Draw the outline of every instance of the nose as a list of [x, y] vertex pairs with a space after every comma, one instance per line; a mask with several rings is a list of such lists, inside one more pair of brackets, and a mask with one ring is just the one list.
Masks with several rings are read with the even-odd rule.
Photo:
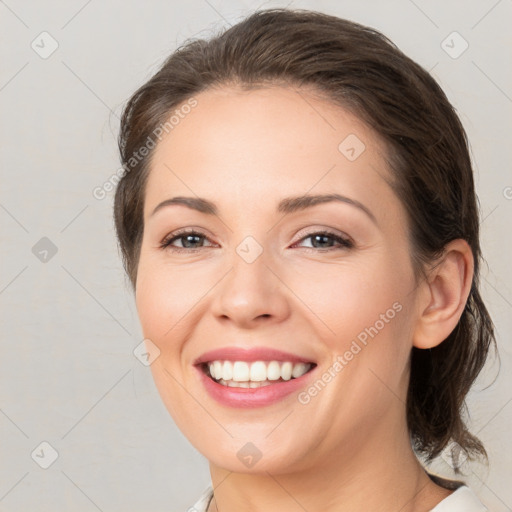
[[269, 264], [264, 252], [254, 261], [250, 263], [246, 261], [235, 252], [233, 256], [231, 269], [220, 283], [215, 288], [215, 294], [211, 307], [213, 313], [218, 320], [225, 323], [230, 322], [240, 328], [248, 329], [265, 324], [282, 322], [290, 315], [290, 304], [286, 287], [279, 275]]

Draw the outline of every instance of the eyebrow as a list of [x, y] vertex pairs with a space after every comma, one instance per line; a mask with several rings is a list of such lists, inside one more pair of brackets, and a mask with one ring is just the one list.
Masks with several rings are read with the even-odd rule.
[[[377, 225], [377, 220], [373, 213], [362, 203], [354, 199], [335, 193], [329, 194], [307, 195], [284, 198], [278, 203], [277, 212], [287, 214], [307, 209], [319, 204], [334, 202], [341, 202], [357, 208], [362, 211]], [[208, 215], [218, 215], [218, 208], [214, 203], [204, 198], [178, 196], [163, 201], [157, 205], [150, 215], [150, 217], [163, 208], [173, 205], [182, 205]]]

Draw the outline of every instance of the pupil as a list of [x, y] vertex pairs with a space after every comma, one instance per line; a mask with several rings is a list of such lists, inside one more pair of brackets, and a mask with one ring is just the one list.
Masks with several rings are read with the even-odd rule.
[[[325, 243], [326, 243], [327, 241], [328, 245], [331, 245], [328, 243], [330, 240], [330, 236], [324, 235], [315, 235], [314, 237], [315, 241], [320, 239], [320, 244]], [[321, 239], [323, 239], [323, 243], [321, 240]]]
[[[184, 237], [186, 241], [184, 245], [187, 247], [187, 245], [191, 240], [192, 239], [196, 239], [196, 241], [202, 237], [195, 235], [188, 235]], [[194, 243], [193, 241], [190, 243]]]

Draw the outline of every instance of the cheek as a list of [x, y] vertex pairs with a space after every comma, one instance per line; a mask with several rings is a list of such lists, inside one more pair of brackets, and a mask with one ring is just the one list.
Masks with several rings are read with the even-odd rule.
[[372, 264], [368, 261], [362, 269], [358, 266], [335, 267], [310, 274], [309, 287], [303, 287], [296, 295], [308, 297], [308, 306], [321, 321], [315, 320], [318, 337], [330, 361], [323, 370], [323, 378], [331, 382], [316, 403], [319, 409], [335, 402], [339, 405], [339, 413], [329, 413], [329, 421], [338, 421], [343, 425], [347, 412], [351, 414], [359, 432], [366, 431], [359, 426], [367, 421], [371, 424], [388, 409], [401, 403], [398, 397], [405, 402], [406, 398], [408, 361], [411, 345], [412, 306], [410, 302], [411, 277], [406, 266], [399, 267], [393, 263], [385, 264], [382, 258]]
[[161, 338], [167, 330], [171, 328], [174, 323], [174, 319], [168, 316], [169, 312], [174, 310], [176, 299], [172, 293], [165, 293], [166, 283], [158, 278], [159, 272], [156, 271], [146, 272], [143, 266], [139, 270], [139, 278], [136, 291], [136, 304], [137, 310], [144, 336], [151, 339], [156, 342]]
[[[159, 348], [160, 353], [150, 367], [155, 384], [162, 400], [173, 419], [182, 430], [187, 431], [187, 423], [190, 419], [187, 412], [191, 407], [188, 395], [182, 391], [183, 374], [180, 365], [182, 351], [190, 329], [187, 315], [205, 292], [197, 289], [197, 282], [193, 287], [186, 273], [160, 265], [152, 264], [149, 258], [141, 257], [139, 265], [135, 300], [138, 314], [144, 337], [149, 339]], [[199, 410], [194, 413], [200, 414]]]
[[359, 335], [363, 338], [368, 331], [375, 333], [375, 326], [379, 332], [391, 333], [391, 326], [394, 332], [403, 328], [403, 323], [395, 320], [403, 316], [404, 302], [411, 287], [410, 276], [407, 266], [396, 264], [394, 258], [369, 258], [327, 265], [311, 265], [305, 266], [297, 272], [290, 273], [286, 280], [310, 313], [308, 315], [318, 327], [320, 335], [333, 351], [342, 350], [344, 346]]
[[136, 305], [141, 325], [145, 336], [151, 338], [162, 341], [173, 337], [187, 324], [187, 315], [192, 314], [212, 286], [204, 272], [198, 269], [189, 272], [185, 269], [174, 266], [168, 266], [160, 264], [153, 264], [149, 261], [142, 259], [139, 265], [139, 277], [136, 290]]

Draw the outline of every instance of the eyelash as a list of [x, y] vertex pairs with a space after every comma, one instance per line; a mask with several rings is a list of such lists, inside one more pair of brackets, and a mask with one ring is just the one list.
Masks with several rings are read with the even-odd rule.
[[[315, 252], [329, 252], [335, 250], [343, 250], [352, 249], [354, 245], [353, 241], [347, 238], [344, 238], [333, 232], [324, 229], [323, 231], [313, 232], [307, 234], [298, 241], [300, 242], [317, 235], [321, 235], [330, 237], [340, 245], [338, 246], [326, 248], [303, 247], [307, 250]], [[196, 235], [204, 239], [208, 238], [201, 233], [194, 230], [183, 230], [169, 235], [160, 243], [160, 247], [162, 250], [167, 249], [177, 253], [189, 252], [187, 253], [196, 252], [203, 248], [189, 248], [177, 247], [170, 245], [176, 240], [184, 238], [188, 235]]]

